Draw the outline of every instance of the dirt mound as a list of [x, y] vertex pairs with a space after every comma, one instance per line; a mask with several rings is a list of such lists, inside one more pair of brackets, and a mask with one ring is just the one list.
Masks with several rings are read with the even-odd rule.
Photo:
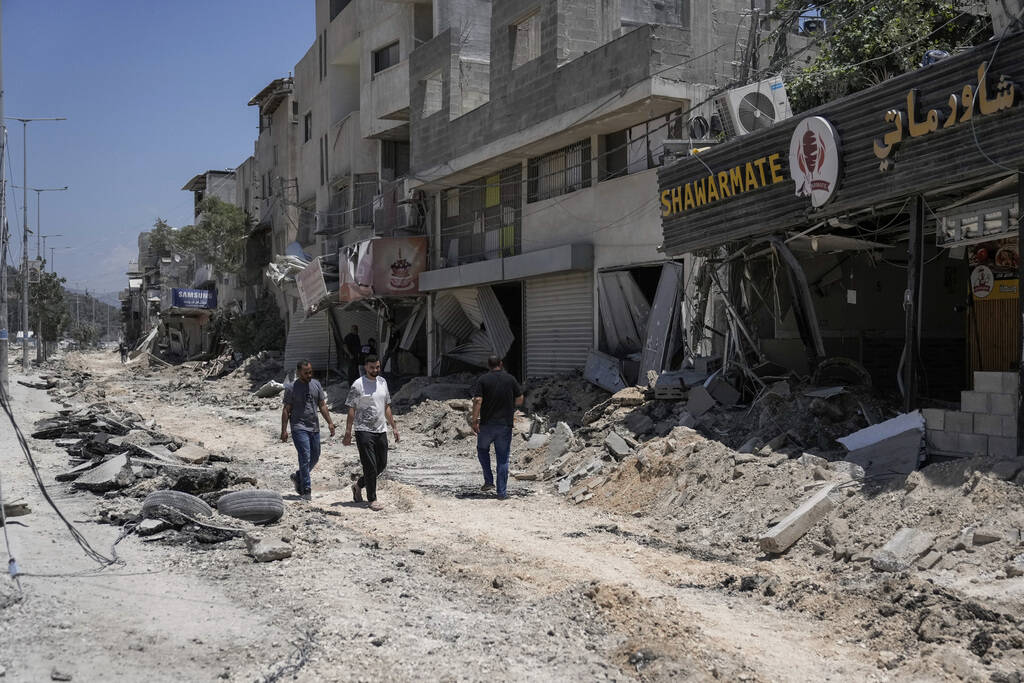
[[524, 413], [535, 414], [544, 418], [553, 425], [560, 421], [575, 427], [582, 424], [584, 416], [590, 409], [608, 399], [611, 394], [583, 379], [579, 372], [536, 380], [530, 380], [524, 387], [524, 404], [522, 409]]
[[469, 399], [454, 399], [446, 401], [439, 401], [427, 399], [418, 404], [404, 415], [402, 422], [409, 430], [425, 435], [437, 445], [446, 444], [475, 436], [469, 421], [471, 414], [472, 404]]
[[277, 352], [261, 351], [246, 358], [226, 376], [231, 378], [251, 380], [256, 385], [260, 385], [272, 379], [283, 380], [284, 370], [281, 354]]

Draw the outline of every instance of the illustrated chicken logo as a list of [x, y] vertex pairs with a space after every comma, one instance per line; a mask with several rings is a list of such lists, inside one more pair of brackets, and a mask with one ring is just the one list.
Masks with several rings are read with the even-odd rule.
[[803, 176], [803, 182], [797, 194], [802, 195], [807, 195], [814, 191], [830, 191], [831, 183], [827, 180], [814, 178], [815, 172], [821, 169], [826, 161], [827, 153], [826, 145], [815, 131], [808, 129], [803, 135], [798, 150], [798, 163]]

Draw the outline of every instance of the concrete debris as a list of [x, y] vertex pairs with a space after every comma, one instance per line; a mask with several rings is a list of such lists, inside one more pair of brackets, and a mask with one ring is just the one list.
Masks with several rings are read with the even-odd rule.
[[127, 453], [115, 457], [101, 464], [78, 477], [73, 483], [74, 488], [100, 493], [124, 488], [132, 484], [136, 478]]
[[973, 546], [981, 546], [1003, 540], [1004, 536], [1000, 530], [990, 527], [982, 527], [974, 530], [972, 541]]
[[27, 503], [21, 502], [12, 502], [10, 503], [3, 503], [2, 508], [4, 518], [5, 517], [15, 517], [27, 515], [31, 513], [31, 508]]
[[259, 388], [254, 394], [259, 398], [270, 398], [276, 396], [284, 391], [285, 387], [283, 383], [274, 380], [270, 380]]
[[139, 536], [149, 536], [171, 528], [171, 525], [166, 521], [162, 519], [144, 519], [136, 526], [135, 531]]
[[718, 375], [708, 382], [705, 388], [710, 395], [717, 403], [727, 406], [735, 405], [740, 399], [740, 392]]
[[73, 681], [73, 675], [55, 667], [51, 669], [50, 675], [50, 679], [54, 681]]
[[627, 387], [612, 395], [611, 400], [621, 406], [627, 407], [638, 406], [642, 405], [645, 401], [643, 392], [637, 387]]
[[878, 551], [872, 557], [871, 564], [876, 571], [897, 572], [902, 571], [913, 565], [916, 560], [932, 548], [935, 538], [933, 534], [909, 527], [903, 527]]
[[553, 462], [557, 460], [571, 449], [573, 438], [573, 433], [570, 427], [564, 422], [559, 422], [551, 435], [550, 440], [547, 446], [547, 456], [548, 462]]
[[617, 460], [621, 460], [631, 454], [632, 450], [622, 437], [617, 433], [612, 430], [605, 439], [604, 443], [605, 447], [611, 456]]
[[529, 450], [534, 450], [544, 448], [550, 440], [550, 435], [538, 433], [529, 438], [525, 447]]
[[686, 408], [687, 412], [698, 419], [718, 404], [707, 389], [702, 386], [695, 386], [689, 393]]
[[776, 554], [783, 552], [799, 539], [813, 526], [832, 510], [834, 503], [832, 496], [837, 484], [832, 483], [826, 485], [777, 524], [759, 539], [759, 545], [763, 551]]
[[269, 562], [282, 560], [292, 556], [293, 550], [291, 545], [280, 540], [274, 541], [268, 541], [252, 535], [246, 535], [245, 540], [246, 546], [249, 553], [253, 558], [255, 562]]
[[1007, 481], [1012, 480], [1021, 471], [1024, 464], [1015, 460], [1002, 459], [992, 465], [990, 471], [992, 475], [1002, 480]]
[[198, 446], [192, 444], [183, 446], [174, 452], [175, 457], [186, 463], [195, 465], [207, 463], [210, 458], [210, 452]]
[[684, 410], [679, 416], [678, 421], [678, 426], [692, 428], [697, 425], [697, 420], [688, 410]]

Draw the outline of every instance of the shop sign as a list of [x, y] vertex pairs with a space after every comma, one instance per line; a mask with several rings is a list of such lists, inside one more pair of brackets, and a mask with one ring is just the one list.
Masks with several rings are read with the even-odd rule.
[[991, 300], [1018, 298], [1018, 283], [1019, 249], [1016, 237], [969, 246], [967, 254], [971, 271], [969, 279], [972, 297], [976, 300]]
[[296, 283], [303, 309], [307, 312], [311, 310], [328, 294], [319, 258], [312, 260], [303, 270], [298, 272], [296, 279]]
[[779, 183], [784, 182], [780, 153], [773, 153], [732, 167], [727, 170], [713, 173], [682, 185], [660, 191], [661, 209], [661, 217], [670, 217], [692, 209], [703, 207], [748, 192]]
[[790, 175], [796, 185], [796, 196], [801, 197], [809, 197], [814, 208], [822, 206], [830, 200], [837, 186], [841, 169], [841, 152], [838, 133], [829, 121], [819, 115], [803, 119], [797, 126], [791, 138], [789, 155]]
[[426, 269], [427, 251], [427, 237], [407, 237], [403, 238], [378, 238], [342, 248], [339, 255], [340, 275], [339, 298], [343, 303], [374, 297], [387, 296], [407, 296], [419, 294], [419, 276]]
[[[923, 114], [918, 108], [919, 89], [911, 88], [906, 94], [906, 110], [892, 109], [884, 113], [884, 119], [893, 129], [885, 133], [881, 140], [873, 140], [874, 153], [877, 158], [885, 160], [906, 136], [913, 138], [922, 137], [941, 129], [947, 129], [971, 121], [974, 116], [987, 116], [1013, 107], [1018, 98], [1017, 85], [1004, 75], [1000, 76], [998, 82], [994, 87], [990, 87], [988, 75], [988, 62], [984, 60], [978, 68], [976, 84], [966, 84], [960, 90], [949, 95], [947, 102], [948, 112], [932, 109]], [[890, 165], [883, 163], [880, 170], [887, 171]]]
[[215, 309], [217, 304], [216, 290], [194, 289], [185, 289], [173, 288], [171, 292], [172, 294], [172, 306], [180, 308], [205, 309]]

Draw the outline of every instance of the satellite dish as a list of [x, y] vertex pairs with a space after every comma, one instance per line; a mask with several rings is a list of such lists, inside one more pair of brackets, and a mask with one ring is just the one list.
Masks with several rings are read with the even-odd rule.
[[743, 128], [749, 131], [759, 130], [770, 127], [775, 122], [776, 114], [774, 105], [769, 97], [759, 92], [750, 92], [741, 99], [738, 108], [738, 117]]

